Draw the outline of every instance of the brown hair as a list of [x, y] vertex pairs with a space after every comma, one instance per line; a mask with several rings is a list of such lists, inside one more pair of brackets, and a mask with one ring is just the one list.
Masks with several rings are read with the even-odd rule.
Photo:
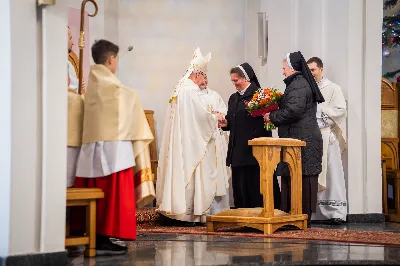
[[316, 63], [318, 68], [323, 68], [323, 63], [321, 59], [317, 57], [314, 57], [310, 58], [307, 62], [307, 64]]
[[111, 42], [106, 40], [97, 40], [93, 45], [91, 49], [92, 53], [93, 61], [97, 64], [105, 64], [109, 57], [112, 56], [117, 56], [119, 51], [119, 47]]
[[242, 70], [238, 67], [235, 67], [230, 70], [230, 74], [236, 74], [240, 77], [242, 78], [246, 78], [245, 75]]

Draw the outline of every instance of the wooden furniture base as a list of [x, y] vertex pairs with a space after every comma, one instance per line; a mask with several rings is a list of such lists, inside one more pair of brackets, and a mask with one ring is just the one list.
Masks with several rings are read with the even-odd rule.
[[[307, 230], [307, 215], [302, 214], [302, 176], [301, 147], [305, 146], [305, 142], [300, 140], [280, 138], [272, 138], [267, 137], [263, 138], [258, 138], [248, 141], [252, 147], [254, 156], [257, 160], [260, 166], [260, 192], [263, 196], [263, 208], [241, 209], [227, 210], [211, 216], [207, 216], [207, 228], [209, 232], [213, 232], [217, 228], [235, 225], [245, 226], [257, 229], [264, 232], [264, 234], [271, 234], [284, 225], [293, 225], [303, 230]], [[281, 159], [282, 154], [283, 162], [287, 163], [290, 170], [291, 178], [291, 207], [290, 214], [278, 210], [274, 210], [273, 187], [273, 175], [275, 168]]]
[[389, 184], [393, 186], [394, 192], [395, 209], [389, 209], [388, 207], [387, 219], [388, 221], [393, 222], [400, 222], [400, 170], [387, 170], [386, 175], [386, 180], [385, 184], [382, 185], [386, 187], [386, 192]]
[[400, 215], [388, 213], [390, 214], [386, 216], [386, 220], [389, 222], [394, 222], [399, 223], [400, 221]]
[[278, 229], [283, 226], [288, 225], [292, 225], [298, 227], [299, 229], [306, 230], [307, 228], [307, 215], [301, 214], [295, 215], [291, 215], [282, 211], [274, 209], [274, 217], [267, 218], [263, 217], [263, 208], [250, 208], [248, 209], [244, 208], [242, 209], [238, 209], [226, 210], [212, 216], [207, 216], [207, 228], [208, 232], [213, 232], [219, 228], [237, 226], [243, 226], [253, 228], [264, 232], [264, 235], [272, 234]]
[[381, 158], [382, 174], [382, 203], [383, 213], [387, 216], [389, 212], [388, 203], [388, 192], [387, 173], [387, 163], [385, 158]]
[[90, 257], [96, 256], [96, 203], [96, 199], [104, 198], [104, 194], [101, 189], [79, 188], [67, 188], [67, 207], [78, 206], [86, 206], [86, 232], [85, 236], [81, 237], [69, 237], [68, 227], [67, 225], [67, 230], [65, 243], [65, 247], [72, 246], [86, 245], [85, 256]]

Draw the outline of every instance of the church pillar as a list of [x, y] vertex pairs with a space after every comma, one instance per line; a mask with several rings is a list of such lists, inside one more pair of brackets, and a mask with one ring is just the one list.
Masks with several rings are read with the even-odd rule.
[[3, 37], [0, 47], [3, 53], [0, 75], [2, 82], [2, 94], [0, 108], [0, 120], [2, 124], [0, 134], [2, 142], [0, 153], [1, 184], [0, 189], [0, 264], [12, 265], [16, 256], [25, 256], [27, 260], [34, 259], [37, 264], [62, 265], [66, 258], [64, 248], [65, 226], [67, 111], [67, 10], [64, 1], [58, 1], [55, 6], [37, 8], [35, 0], [5, 0], [0, 2], [0, 27]]
[[65, 234], [66, 185], [67, 141], [67, 75], [68, 37], [66, 28], [67, 22], [67, 1], [57, 1], [56, 5], [42, 8], [41, 25], [41, 65], [41, 98], [41, 116], [42, 120], [41, 133], [41, 149], [42, 153], [41, 172], [42, 183], [41, 188], [41, 211], [40, 252], [53, 252], [64, 250]]
[[381, 90], [381, 33], [383, 12], [382, 1], [364, 0], [350, 0], [349, 5], [348, 62], [348, 81], [347, 85], [348, 105], [348, 196], [350, 213], [382, 213], [382, 183], [380, 158], [381, 124], [380, 96]]
[[1, 49], [3, 53], [2, 64], [0, 64], [0, 78], [2, 81], [2, 97], [0, 97], [0, 118], [2, 130], [0, 132], [2, 143], [2, 147], [0, 150], [0, 175], [2, 176], [0, 190], [0, 243], [0, 257], [7, 256], [9, 251], [10, 237], [9, 238], [10, 222], [10, 211], [11, 199], [10, 195], [11, 183], [11, 122], [11, 85], [12, 81], [11, 70], [11, 42], [8, 40], [11, 40], [11, 0], [5, 0], [0, 3], [0, 30], [4, 39], [0, 44]]

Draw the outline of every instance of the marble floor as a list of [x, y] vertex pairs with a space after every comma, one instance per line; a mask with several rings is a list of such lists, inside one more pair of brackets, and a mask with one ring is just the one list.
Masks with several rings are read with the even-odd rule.
[[[99, 257], [91, 259], [86, 259], [82, 256], [69, 259], [69, 266], [87, 265], [94, 266], [109, 266], [138, 265], [142, 266], [158, 265], [162, 266], [205, 265], [400, 265], [400, 246], [367, 245], [318, 241], [252, 238], [202, 235], [139, 234], [136, 242], [127, 243], [131, 249], [127, 255], [116, 257]], [[332, 229], [400, 232], [400, 224], [388, 223], [378, 224], [346, 224], [339, 226], [334, 226], [319, 224], [313, 227]]]

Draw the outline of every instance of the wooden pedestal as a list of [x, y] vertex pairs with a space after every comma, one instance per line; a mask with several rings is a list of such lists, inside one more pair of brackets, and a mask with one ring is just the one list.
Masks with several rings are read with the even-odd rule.
[[[307, 230], [307, 215], [302, 214], [302, 175], [301, 152], [301, 147], [306, 145], [304, 141], [291, 139], [273, 138], [258, 138], [249, 141], [249, 145], [253, 146], [253, 154], [258, 161], [260, 166], [260, 192], [263, 196], [263, 208], [243, 209], [236, 209], [223, 211], [215, 215], [207, 216], [207, 226], [208, 232], [213, 232], [216, 228], [235, 226], [244, 226], [254, 228], [264, 232], [264, 234], [271, 234], [284, 225], [293, 225], [303, 230]], [[289, 165], [291, 176], [291, 209], [290, 213], [286, 213], [279, 210], [274, 210], [273, 189], [273, 175], [276, 165], [280, 162], [281, 150], [283, 155], [283, 161]]]

